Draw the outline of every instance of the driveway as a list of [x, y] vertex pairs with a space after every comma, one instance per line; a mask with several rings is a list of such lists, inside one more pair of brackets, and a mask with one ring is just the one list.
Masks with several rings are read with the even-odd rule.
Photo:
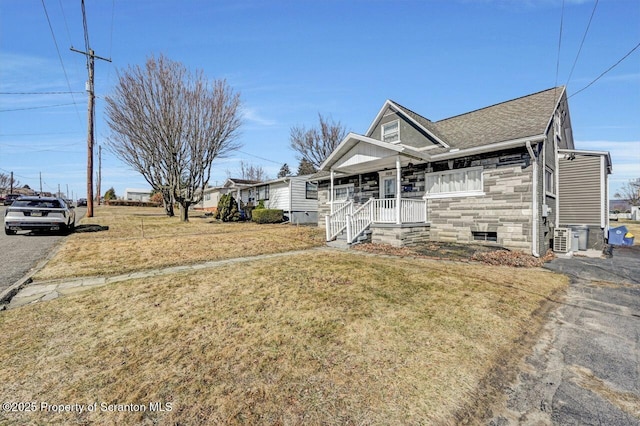
[[531, 355], [524, 360], [517, 381], [508, 387], [506, 407], [500, 412], [495, 412], [491, 425], [606, 425], [640, 425], [640, 246], [614, 248], [612, 259], [598, 259], [575, 257], [571, 259], [556, 259], [544, 266], [548, 269], [566, 274], [571, 278], [571, 284], [565, 299], [559, 301]]

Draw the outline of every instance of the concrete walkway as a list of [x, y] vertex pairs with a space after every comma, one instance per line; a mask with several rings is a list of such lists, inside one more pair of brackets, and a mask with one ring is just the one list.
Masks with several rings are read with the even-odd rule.
[[308, 249], [261, 255], [205, 262], [197, 264], [171, 267], [136, 272], [106, 277], [102, 276], [64, 279], [29, 283], [24, 285], [11, 300], [7, 308], [11, 309], [33, 303], [55, 299], [59, 297], [77, 293], [105, 285], [136, 279], [160, 276], [215, 268], [232, 264], [289, 256], [316, 251], [336, 250], [328, 247], [317, 247]]

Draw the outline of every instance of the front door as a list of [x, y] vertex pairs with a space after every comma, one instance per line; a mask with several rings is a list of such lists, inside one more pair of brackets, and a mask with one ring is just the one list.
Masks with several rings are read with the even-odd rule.
[[382, 177], [381, 188], [381, 198], [396, 198], [396, 176], [390, 176], [388, 177]]

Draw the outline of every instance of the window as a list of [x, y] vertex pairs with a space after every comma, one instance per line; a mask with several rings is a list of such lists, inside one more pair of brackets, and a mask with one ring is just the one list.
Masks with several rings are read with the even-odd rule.
[[457, 196], [468, 195], [475, 195], [483, 192], [482, 172], [482, 168], [471, 168], [469, 169], [461, 169], [443, 172], [433, 173], [426, 174], [426, 189], [427, 195], [439, 195], [446, 196], [453, 195]]
[[346, 201], [353, 198], [354, 192], [354, 187], [353, 183], [348, 185], [334, 186], [334, 201], [338, 202], [342, 201]]
[[257, 201], [258, 200], [268, 200], [269, 198], [269, 185], [263, 185], [256, 188]]
[[382, 141], [387, 142], [399, 142], [400, 139], [399, 134], [399, 120], [395, 120], [397, 121], [390, 122], [382, 125]]
[[317, 201], [318, 195], [317, 183], [308, 182], [306, 182], [306, 186], [305, 191], [306, 195], [306, 199], [316, 199]]
[[552, 194], [556, 194], [555, 193], [554, 173], [553, 172], [549, 167], [545, 168], [545, 189], [546, 193]]
[[472, 234], [475, 241], [497, 242], [497, 232], [481, 232], [473, 231]]

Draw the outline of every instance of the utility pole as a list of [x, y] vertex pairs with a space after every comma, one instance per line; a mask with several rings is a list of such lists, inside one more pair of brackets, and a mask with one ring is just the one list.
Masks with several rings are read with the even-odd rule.
[[97, 193], [97, 200], [99, 206], [101, 203], [101, 156], [102, 150], [101, 145], [99, 145], [98, 166], [98, 172]]
[[10, 182], [10, 193], [13, 194], [14, 190], [13, 183], [14, 185], [13, 171], [11, 171]]
[[39, 176], [40, 190], [40, 195], [42, 195], [42, 181], [41, 172], [39, 172]]
[[87, 206], [86, 217], [93, 217], [93, 159], [94, 137], [95, 98], [94, 87], [94, 63], [96, 58], [109, 62], [112, 60], [95, 55], [95, 52], [90, 48], [89, 43], [84, 0], [81, 0], [85, 38], [85, 45], [86, 51], [81, 51], [71, 47], [72, 51], [85, 55], [87, 59], [88, 79], [87, 83], [88, 101], [88, 128], [87, 147], [88, 151], [87, 156]]

